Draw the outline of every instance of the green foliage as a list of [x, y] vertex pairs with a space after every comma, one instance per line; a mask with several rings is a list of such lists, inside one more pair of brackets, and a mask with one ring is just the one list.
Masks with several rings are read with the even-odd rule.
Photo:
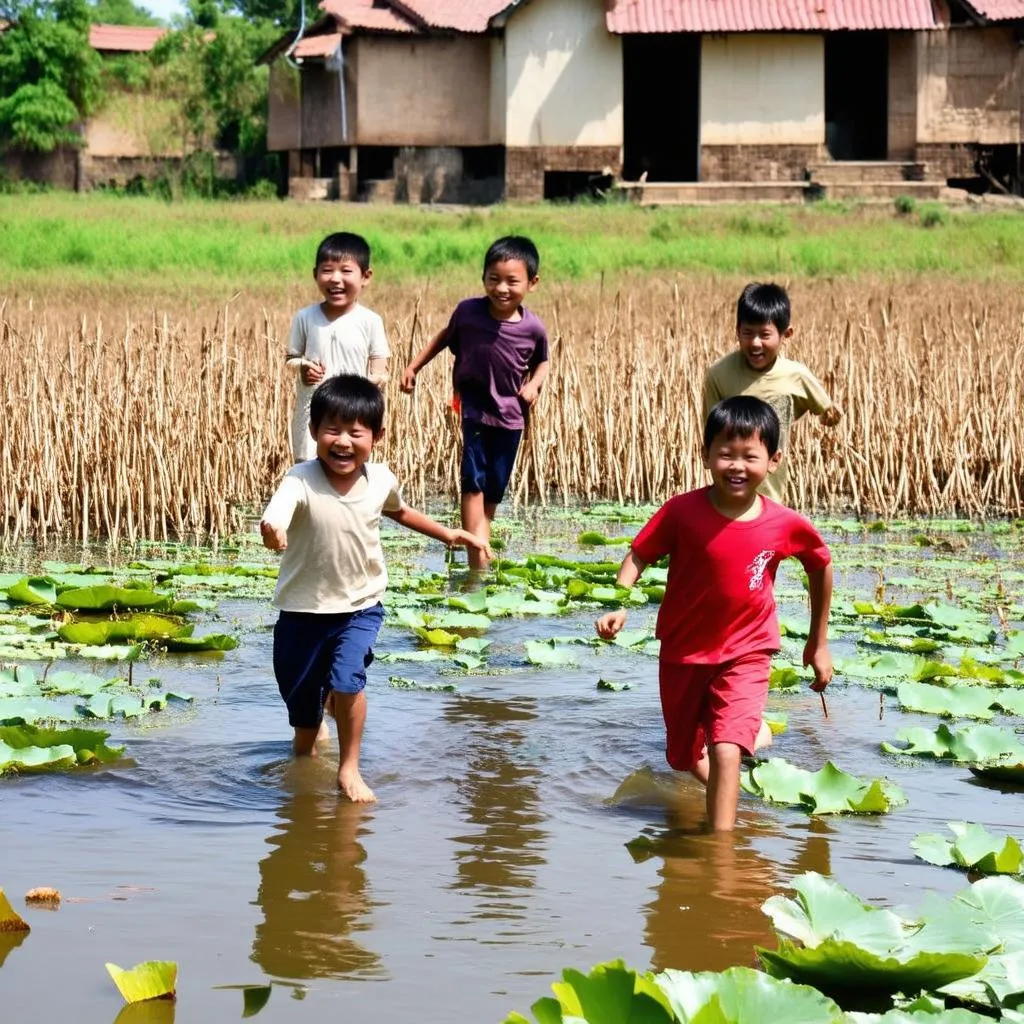
[[126, 1003], [130, 1004], [154, 999], [173, 998], [175, 994], [178, 966], [176, 962], [160, 961], [146, 961], [128, 969], [123, 969], [111, 963], [104, 965]]
[[85, 0], [27, 0], [12, 4], [7, 12], [12, 24], [0, 37], [0, 136], [8, 145], [47, 153], [61, 145], [77, 145], [81, 141], [75, 125], [93, 111], [101, 98], [100, 57], [88, 44], [89, 8]]
[[980, 825], [963, 822], [948, 822], [948, 827], [954, 836], [953, 842], [937, 834], [920, 834], [910, 844], [918, 856], [929, 863], [939, 866], [953, 866], [984, 874], [1020, 874], [1024, 865], [1024, 853], [1018, 840], [1010, 836], [995, 837]]
[[895, 198], [894, 203], [894, 208], [897, 214], [901, 216], [908, 216], [917, 210], [917, 202], [912, 196], [906, 195], [900, 195]]
[[949, 223], [950, 217], [949, 211], [944, 207], [936, 203], [922, 205], [920, 209], [919, 216], [919, 221], [922, 227], [927, 228], [933, 228], [943, 226]]
[[893, 806], [905, 803], [906, 799], [898, 787], [884, 779], [863, 780], [844, 772], [828, 761], [818, 772], [810, 772], [790, 764], [782, 759], [774, 758], [756, 765], [742, 774], [741, 781], [744, 790], [769, 802], [800, 806], [811, 814], [853, 813], [868, 814], [886, 813]]
[[47, 770], [64, 770], [80, 766], [111, 762], [118, 759], [123, 751], [123, 747], [108, 747], [105, 742], [109, 734], [102, 731], [76, 728], [62, 729], [43, 729], [28, 725], [0, 725], [0, 773], [11, 771], [21, 772]]
[[160, 24], [159, 20], [130, 0], [91, 0], [90, 7], [90, 16], [93, 23], [98, 24], [109, 24], [129, 26], [156, 26]]
[[911, 727], [899, 730], [895, 743], [883, 742], [882, 749], [888, 753], [914, 755], [981, 764], [986, 764], [1006, 760], [1024, 763], [1024, 746], [1017, 739], [1012, 730], [989, 725], [970, 726], [955, 732], [943, 723], [934, 731], [921, 727]]

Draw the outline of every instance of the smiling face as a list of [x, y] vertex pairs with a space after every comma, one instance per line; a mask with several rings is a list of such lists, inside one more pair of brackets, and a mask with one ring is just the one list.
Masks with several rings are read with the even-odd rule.
[[530, 278], [525, 262], [519, 258], [502, 261], [497, 261], [487, 266], [483, 278], [484, 288], [490, 303], [492, 315], [497, 319], [506, 320], [516, 317], [524, 298], [537, 285], [538, 277]]
[[349, 484], [368, 460], [374, 443], [383, 435], [383, 430], [376, 436], [369, 427], [358, 421], [344, 422], [333, 416], [327, 416], [315, 427], [311, 424], [310, 431], [316, 442], [318, 458], [328, 477], [334, 483]]
[[325, 314], [331, 319], [348, 312], [358, 304], [361, 292], [372, 276], [372, 270], [363, 271], [356, 259], [344, 256], [337, 259], [322, 260], [314, 269], [314, 277], [318, 288], [324, 299], [323, 306]]
[[755, 501], [758, 489], [768, 475], [777, 468], [781, 455], [780, 451], [770, 456], [764, 441], [757, 432], [746, 438], [734, 434], [731, 438], [723, 431], [714, 438], [710, 446], [703, 454], [704, 466], [712, 473], [713, 501], [720, 509], [730, 511], [741, 511], [750, 507]]
[[737, 335], [740, 349], [748, 365], [757, 372], [765, 372], [773, 366], [778, 356], [782, 341], [792, 335], [792, 326], [788, 327], [782, 332], [771, 322], [764, 323], [740, 323], [737, 328]]

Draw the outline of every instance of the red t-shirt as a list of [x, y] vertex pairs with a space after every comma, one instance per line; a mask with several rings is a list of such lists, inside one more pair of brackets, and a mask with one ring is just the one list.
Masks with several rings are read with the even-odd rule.
[[661, 640], [660, 659], [672, 663], [721, 664], [751, 652], [779, 650], [780, 640], [773, 585], [779, 563], [787, 557], [797, 557], [807, 571], [820, 570], [830, 562], [830, 551], [813, 525], [797, 513], [764, 497], [762, 512], [755, 520], [733, 521], [719, 513], [710, 501], [710, 487], [675, 496], [664, 504], [634, 539], [631, 550], [647, 565], [669, 555], [667, 590], [658, 615], [656, 634]]

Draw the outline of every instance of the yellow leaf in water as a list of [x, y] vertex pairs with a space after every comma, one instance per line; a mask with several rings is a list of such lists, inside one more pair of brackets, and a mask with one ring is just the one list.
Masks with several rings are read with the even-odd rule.
[[28, 932], [30, 928], [26, 921], [13, 909], [5, 895], [3, 889], [0, 889], [0, 932]]
[[126, 970], [111, 963], [105, 965], [116, 986], [127, 1003], [135, 1003], [153, 999], [173, 999], [175, 995], [177, 970], [177, 963], [168, 961], [146, 961]]
[[37, 887], [28, 891], [25, 896], [26, 903], [49, 904], [59, 904], [61, 901], [61, 895], [59, 891], [50, 887]]

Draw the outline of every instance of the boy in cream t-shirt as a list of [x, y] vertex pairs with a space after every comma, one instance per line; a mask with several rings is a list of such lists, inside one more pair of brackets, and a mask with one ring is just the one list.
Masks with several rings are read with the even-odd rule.
[[779, 450], [782, 455], [775, 472], [766, 477], [760, 488], [760, 493], [784, 504], [787, 467], [785, 457], [792, 424], [808, 412], [818, 416], [825, 426], [834, 426], [841, 414], [822, 384], [804, 364], [779, 355], [782, 341], [792, 336], [791, 307], [789, 297], [780, 285], [753, 283], [745, 288], [738, 301], [736, 328], [739, 349], [725, 356], [710, 367], [705, 374], [703, 396], [703, 417], [705, 421], [714, 407], [724, 399], [742, 395], [758, 398], [772, 406], [780, 422]]
[[385, 615], [381, 602], [388, 581], [379, 532], [380, 515], [426, 536], [490, 556], [487, 542], [470, 533], [445, 527], [403, 503], [397, 479], [384, 464], [368, 462], [373, 445], [383, 437], [384, 398], [377, 385], [356, 374], [330, 377], [315, 392], [311, 400], [309, 430], [315, 441], [316, 458], [296, 465], [287, 473], [264, 512], [260, 526], [265, 547], [283, 553], [273, 604], [280, 612], [274, 631], [273, 669], [294, 730], [293, 751], [298, 755], [316, 755], [316, 741], [322, 734], [325, 703], [337, 722], [339, 738], [338, 788], [355, 803], [376, 799], [360, 774], [359, 756], [366, 715], [366, 669], [373, 660], [372, 648]]
[[291, 426], [291, 443], [294, 462], [316, 458], [316, 445], [309, 431], [309, 411], [312, 393], [326, 378], [340, 374], [363, 375], [380, 386], [387, 380], [389, 349], [381, 317], [360, 304], [361, 292], [372, 277], [370, 246], [361, 235], [340, 231], [325, 238], [318, 247], [313, 275], [324, 301], [301, 309], [294, 317], [290, 333], [286, 364], [297, 371], [296, 403]]

